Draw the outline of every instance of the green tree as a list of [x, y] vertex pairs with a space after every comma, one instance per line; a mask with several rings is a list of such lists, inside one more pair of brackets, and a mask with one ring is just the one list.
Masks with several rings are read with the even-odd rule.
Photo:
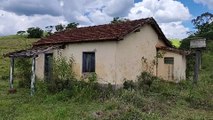
[[65, 26], [61, 24], [55, 26], [56, 31], [58, 31], [59, 32], [64, 30], [65, 28]]
[[[205, 13], [204, 13], [192, 20], [192, 22], [194, 26], [197, 30], [194, 34], [192, 34], [186, 38], [181, 41], [180, 49], [189, 50], [190, 50], [190, 42], [192, 39], [196, 39], [201, 37], [202, 38], [206, 38], [208, 40], [211, 40], [213, 39], [213, 14], [207, 12]], [[192, 72], [194, 68], [195, 60], [194, 62], [195, 56], [192, 54], [191, 54], [187, 56], [187, 63], [186, 76], [189, 77], [193, 75]], [[208, 43], [208, 41], [207, 40], [207, 45]]]
[[19, 31], [18, 30], [17, 35], [22, 35], [26, 33], [26, 31]]
[[38, 27], [31, 27], [27, 29], [28, 37], [29, 38], [41, 38], [43, 35], [43, 30]]
[[47, 35], [51, 35], [53, 30], [54, 26], [50, 25], [51, 26], [46, 26], [45, 29], [46, 29]]
[[68, 24], [67, 23], [66, 29], [70, 29], [77, 28], [77, 26], [80, 24], [78, 23], [72, 22]]
[[201, 15], [196, 17], [196, 18], [192, 20], [192, 22], [197, 30], [195, 33], [195, 36], [200, 37], [204, 37], [208, 39], [213, 39], [213, 14], [209, 13], [210, 12], [206, 12], [202, 14]]
[[112, 21], [111, 20], [111, 24], [115, 24], [125, 22], [130, 20], [128, 19], [122, 19], [119, 17], [114, 17]]

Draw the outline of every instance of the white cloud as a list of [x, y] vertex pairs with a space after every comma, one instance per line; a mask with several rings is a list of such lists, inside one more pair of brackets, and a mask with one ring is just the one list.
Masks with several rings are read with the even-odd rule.
[[[134, 4], [134, 1], [132, 0], [108, 0], [110, 1], [102, 0], [86, 0], [70, 1], [66, 1], [64, 0], [63, 15], [64, 13], [65, 18], [69, 21], [79, 22], [80, 24], [89, 25], [107, 23], [111, 21], [113, 17], [118, 17], [127, 16], [130, 9]], [[80, 17], [85, 19], [79, 19], [79, 15]]]
[[113, 18], [109, 16], [105, 13], [99, 10], [95, 10], [90, 13], [88, 15], [89, 18], [94, 25], [101, 24], [109, 23]]
[[14, 13], [9, 12], [1, 10], [0, 11], [0, 36], [3, 35], [16, 34], [17, 31], [21, 30], [25, 30], [30, 27], [39, 27], [44, 29], [47, 26], [52, 25], [56, 25], [60, 22], [64, 21], [64, 23], [67, 23], [64, 19], [63, 17], [56, 17], [48, 15], [37, 15], [31, 16], [21, 15], [17, 15]]
[[128, 18], [133, 19], [143, 18], [146, 17], [154, 17], [157, 21], [162, 23], [163, 22], [170, 22], [181, 21], [190, 19], [191, 16], [187, 7], [186, 7], [180, 2], [172, 0], [143, 0], [142, 2], [136, 3], [134, 7], [130, 10], [130, 12], [128, 16]]
[[213, 0], [194, 0], [195, 3], [204, 4], [202, 5], [208, 6], [208, 8], [213, 10]]
[[104, 11], [106, 13], [111, 16], [116, 17], [122, 17], [126, 16], [129, 12], [130, 9], [132, 9], [130, 8], [134, 6], [134, 0], [108, 0], [108, 1], [105, 6]]
[[159, 24], [162, 30], [167, 37], [168, 38], [180, 38], [178, 39], [186, 38], [188, 36], [187, 33], [189, 30], [189, 28], [184, 27], [181, 22], [171, 22], [169, 23], [161, 23]]
[[1, 7], [6, 11], [13, 12], [20, 15], [26, 15], [30, 16], [35, 14], [39, 14], [42, 15], [47, 14], [55, 16], [59, 16], [61, 15], [61, 11], [60, 2], [57, 0], [52, 0], [50, 1], [46, 0], [3, 0], [2, 2], [1, 0], [0, 9]]
[[167, 37], [170, 38], [183, 38], [187, 37], [187, 33], [189, 29], [183, 26], [182, 22], [190, 19], [192, 15], [190, 13], [187, 7], [184, 6], [181, 2], [173, 0], [142, 0], [144, 1], [135, 4], [135, 6], [131, 9], [129, 15], [128, 13], [128, 18], [131, 19], [137, 19], [149, 17], [153, 17], [158, 23]]
[[[184, 6], [181, 2], [174, 0], [143, 0], [142, 2], [134, 3], [134, 0], [79, 0], [44, 0], [46, 1], [38, 0], [34, 1], [24, 0], [0, 0], [0, 35], [14, 34], [19, 30], [24, 30], [29, 27], [36, 26], [43, 28], [49, 25], [55, 25], [61, 23], [65, 24], [69, 22], [75, 22], [80, 23], [80, 26], [84, 26], [102, 24], [108, 23], [115, 17], [122, 17], [132, 19], [138, 19], [148, 17], [154, 17], [161, 27], [165, 33], [167, 37], [176, 38], [176, 37], [181, 38], [185, 37], [187, 35], [183, 33], [189, 29], [182, 25], [182, 22], [191, 18], [188, 8]], [[1, 14], [5, 14], [2, 17]], [[179, 30], [176, 32], [173, 30]]]

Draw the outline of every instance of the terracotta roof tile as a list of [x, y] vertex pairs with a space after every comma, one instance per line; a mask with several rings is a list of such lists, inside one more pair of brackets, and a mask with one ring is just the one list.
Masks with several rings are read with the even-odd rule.
[[145, 24], [151, 24], [152, 26], [158, 34], [158, 35], [167, 45], [171, 47], [170, 43], [169, 42], [164, 35], [160, 28], [157, 24], [155, 20], [152, 18], [144, 18], [146, 19], [141, 19], [132, 21], [128, 21], [123, 23], [113, 24], [108, 24], [95, 26], [83, 27], [78, 28], [55, 33], [52, 35], [45, 38], [42, 38], [38, 41], [33, 44], [35, 46], [33, 47], [44, 45], [61, 44], [79, 42], [83, 42], [102, 41], [114, 41], [123, 39], [124, 36], [132, 32], [141, 26], [142, 26]]

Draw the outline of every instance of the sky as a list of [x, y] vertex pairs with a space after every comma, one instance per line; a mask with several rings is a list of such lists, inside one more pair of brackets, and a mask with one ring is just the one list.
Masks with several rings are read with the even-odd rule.
[[166, 36], [167, 38], [171, 39], [175, 38], [182, 39], [188, 36], [187, 32], [194, 31], [193, 25], [191, 24], [191, 20], [197, 16], [205, 12], [213, 13], [213, 0], [0, 0], [0, 36], [16, 34], [16, 32], [22, 30], [26, 30], [30, 27], [39, 27], [45, 29], [46, 26], [62, 24], [66, 24], [72, 22], [76, 22], [80, 24], [80, 26], [88, 26], [104, 24], [110, 23], [114, 17], [118, 17], [125, 18], [132, 20], [144, 18], [149, 17], [153, 17], [157, 22]]

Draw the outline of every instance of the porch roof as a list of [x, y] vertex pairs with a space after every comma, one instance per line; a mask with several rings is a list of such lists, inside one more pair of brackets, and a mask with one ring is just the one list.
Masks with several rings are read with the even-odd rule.
[[5, 56], [3, 57], [11, 57], [15, 58], [22, 57], [33, 57], [39, 54], [47, 52], [54, 49], [61, 48], [62, 45], [55, 45], [53, 46], [49, 46], [35, 47], [29, 49], [16, 51], [15, 52], [11, 52], [3, 55]]

